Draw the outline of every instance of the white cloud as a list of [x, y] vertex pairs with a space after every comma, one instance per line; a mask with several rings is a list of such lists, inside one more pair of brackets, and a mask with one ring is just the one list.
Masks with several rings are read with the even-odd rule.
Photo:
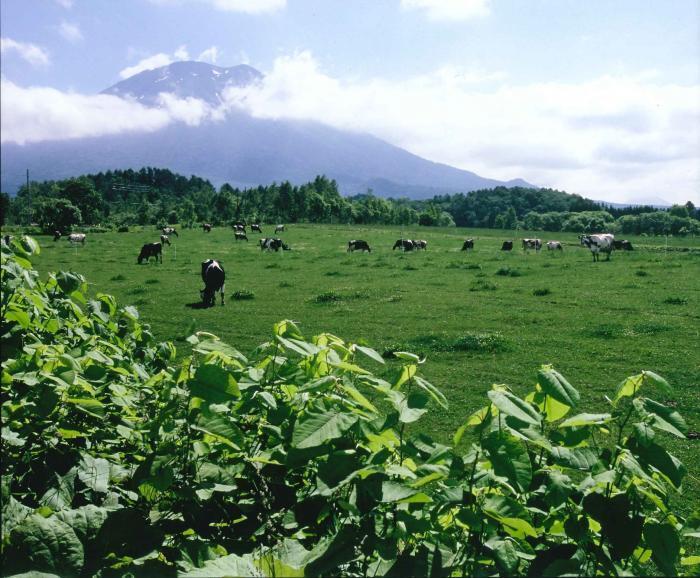
[[343, 81], [324, 73], [310, 52], [279, 58], [260, 84], [243, 88], [230, 88], [225, 95], [229, 106], [242, 107], [257, 117], [310, 119], [348, 130], [368, 132], [424, 157], [503, 180], [520, 177], [538, 185], [555, 187], [595, 198], [623, 200], [631, 196], [659, 195], [672, 201], [698, 197], [700, 185], [700, 86], [665, 85], [646, 77], [603, 77], [580, 83], [534, 83], [514, 86], [501, 80], [506, 75], [446, 66], [431, 74], [391, 82], [377, 78], [364, 83]]
[[189, 56], [186, 46], [182, 45], [176, 49], [172, 56], [165, 53], [158, 53], [144, 58], [134, 65], [125, 68], [119, 72], [120, 77], [124, 79], [144, 71], [153, 69], [168, 65], [175, 61], [188, 60]]
[[1, 141], [22, 144], [41, 141], [91, 137], [129, 132], [151, 132], [162, 128], [173, 122], [184, 122], [189, 125], [196, 125], [209, 119], [217, 119], [221, 117], [201, 100], [191, 98], [179, 99], [169, 94], [160, 95], [158, 108], [150, 108], [133, 101], [110, 95], [86, 95], [61, 91], [46, 87], [21, 87], [3, 78], [1, 85], [2, 97], [0, 101]]
[[198, 61], [208, 62], [212, 64], [216, 64], [217, 59], [219, 55], [218, 47], [214, 46], [211, 46], [199, 54], [197, 58]]
[[9, 38], [0, 38], [0, 52], [4, 54], [6, 53], [15, 52], [22, 58], [34, 66], [49, 66], [50, 60], [48, 52], [39, 46], [29, 43], [18, 42]]
[[208, 4], [216, 9], [224, 11], [237, 12], [252, 14], [262, 14], [275, 12], [286, 8], [286, 0], [151, 0], [152, 3], [160, 5], [181, 5], [190, 2], [196, 2]]
[[58, 32], [63, 38], [72, 43], [76, 43], [84, 39], [81, 31], [78, 25], [76, 24], [65, 21], [62, 21], [60, 25], [57, 28]]
[[58, 4], [64, 8], [69, 9], [71, 9], [74, 3], [74, 0], [55, 0], [57, 4]]
[[429, 19], [434, 20], [465, 20], [480, 17], [488, 16], [490, 13], [490, 6], [491, 0], [401, 0], [401, 7], [406, 10], [426, 10]]

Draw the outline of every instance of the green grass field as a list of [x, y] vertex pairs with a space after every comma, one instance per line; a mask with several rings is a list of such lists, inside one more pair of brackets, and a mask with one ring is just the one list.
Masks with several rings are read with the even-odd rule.
[[[579, 245], [575, 234], [518, 232], [513, 253], [500, 252], [501, 241], [509, 238], [505, 231], [485, 230], [406, 228], [405, 237], [427, 239], [428, 251], [405, 253], [390, 250], [402, 229], [386, 226], [291, 225], [282, 236], [294, 250], [270, 254], [259, 249], [257, 234], [248, 233], [250, 242], [235, 242], [230, 228], [216, 228], [208, 235], [200, 229], [184, 230], [165, 251], [163, 264], [135, 264], [142, 243], [158, 241], [159, 231], [153, 228], [127, 233], [89, 234], [85, 246], [71, 247], [65, 238], [55, 244], [50, 237], [38, 237], [43, 249], [35, 264], [41, 272], [66, 268], [85, 274], [94, 292], [113, 293], [122, 304], [135, 304], [158, 338], [173, 340], [182, 356], [188, 352], [184, 338], [195, 330], [211, 331], [244, 352], [269, 339], [273, 323], [286, 317], [297, 321], [307, 336], [326, 331], [354, 341], [362, 340], [377, 350], [407, 350], [426, 355], [423, 374], [443, 391], [450, 403], [450, 412], [435, 411], [427, 421], [431, 435], [446, 441], [469, 413], [485, 404], [485, 393], [492, 383], [506, 383], [519, 392], [532, 386], [539, 364], [551, 363], [581, 391], [586, 410], [602, 409], [622, 378], [647, 368], [664, 376], [676, 388], [675, 404], [694, 433], [700, 429], [700, 239], [631, 238], [635, 252], [615, 252], [609, 262], [593, 263], [590, 252]], [[226, 305], [207, 309], [187, 307], [199, 300], [201, 262], [209, 257], [221, 260], [227, 272]], [[700, 503], [700, 439], [674, 440], [669, 437], [669, 447], [689, 468], [683, 506]], [[564, 252], [523, 253], [518, 240], [525, 235], [564, 241]], [[347, 240], [363, 239], [371, 243], [372, 253], [346, 253]], [[466, 236], [475, 238], [475, 251], [467, 253], [459, 251]]]

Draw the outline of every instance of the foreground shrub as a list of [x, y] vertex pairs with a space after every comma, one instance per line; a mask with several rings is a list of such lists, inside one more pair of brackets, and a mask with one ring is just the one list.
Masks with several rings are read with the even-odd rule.
[[203, 331], [188, 338], [194, 352], [175, 368], [173, 344], [156, 342], [134, 308], [119, 308], [112, 297], [100, 294], [90, 300], [82, 276], [61, 271], [42, 282], [28, 260], [39, 247], [27, 237], [2, 250], [2, 537], [3, 572], [8, 575], [34, 570], [66, 576], [397, 575], [649, 575], [653, 563], [663, 574], [674, 575], [698, 562], [679, 546], [682, 534], [696, 545], [700, 531], [669, 507], [670, 494], [681, 490], [685, 466], [663, 448], [664, 435], [684, 436], [685, 423], [677, 411], [648, 397], [654, 388], [671, 394], [670, 385], [648, 370], [624, 380], [613, 394], [607, 414], [582, 412], [578, 391], [549, 365], [539, 369], [533, 391], [522, 399], [502, 384], [488, 391], [488, 404], [469, 417], [447, 446], [420, 432], [419, 421], [432, 405], [445, 412], [446, 398], [419, 374], [420, 358], [398, 351], [393, 373], [382, 380], [363, 365], [384, 363], [374, 350], [325, 333], [306, 340], [292, 321], [276, 323], [271, 339], [248, 356]]

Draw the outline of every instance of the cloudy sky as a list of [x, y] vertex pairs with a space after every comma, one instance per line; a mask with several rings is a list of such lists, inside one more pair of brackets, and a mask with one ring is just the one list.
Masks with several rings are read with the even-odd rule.
[[700, 201], [700, 4], [699, 0], [299, 0], [1, 0], [0, 15], [2, 62], [2, 141], [19, 143], [141, 130], [157, 130], [172, 122], [217, 122], [226, 111], [211, 111], [202, 102], [164, 97], [158, 110], [96, 93], [130, 75], [178, 60], [201, 60], [224, 66], [247, 63], [267, 75], [260, 86], [230, 93], [228, 107], [242, 107], [258, 117], [313, 119], [344, 129], [368, 132], [424, 157], [502, 180], [520, 177], [534, 183], [611, 201], [664, 199], [670, 202]]

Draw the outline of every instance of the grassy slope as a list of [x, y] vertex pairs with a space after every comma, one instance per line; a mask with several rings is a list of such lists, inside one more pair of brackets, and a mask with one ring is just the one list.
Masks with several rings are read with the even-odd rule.
[[[249, 234], [250, 242], [234, 242], [232, 231], [220, 228], [207, 235], [200, 230], [183, 230], [175, 247], [167, 248], [163, 264], [135, 265], [141, 244], [159, 240], [155, 229], [126, 233], [91, 234], [84, 247], [71, 248], [65, 240], [55, 244], [48, 237], [40, 238], [43, 250], [36, 263], [39, 270], [72, 269], [84, 274], [95, 290], [114, 294], [121, 303], [135, 304], [160, 339], [174, 339], [182, 355], [187, 349], [182, 339], [194, 330], [211, 331], [245, 352], [269, 338], [272, 324], [285, 317], [297, 320], [307, 335], [328, 331], [350, 340], [364, 340], [376, 349], [405, 348], [428, 355], [422, 373], [442, 390], [450, 401], [450, 412], [431, 412], [430, 434], [446, 441], [469, 413], [484, 404], [486, 391], [493, 382], [506, 383], [519, 391], [532, 387], [537, 366], [552, 362], [583, 394], [586, 410], [604, 410], [604, 395], [610, 395], [622, 378], [647, 368], [665, 376], [678, 392], [674, 401], [693, 431], [700, 431], [700, 241], [696, 239], [670, 239], [669, 248], [693, 247], [693, 252], [664, 251], [665, 239], [630, 237], [637, 250], [631, 253], [615, 252], [610, 262], [593, 263], [589, 252], [579, 246], [574, 234], [519, 234], [566, 242], [564, 253], [524, 254], [517, 244], [512, 254], [499, 251], [504, 231], [414, 228], [403, 231], [406, 237], [428, 239], [428, 251], [403, 254], [390, 248], [402, 231], [396, 227], [381, 227], [291, 225], [283, 236], [293, 251], [267, 254], [257, 247], [258, 234]], [[186, 307], [199, 299], [201, 261], [211, 257], [221, 260], [227, 272], [227, 305], [204, 310]], [[686, 506], [700, 501], [700, 454], [697, 440], [672, 441], [672, 448], [688, 466]], [[495, 352], [444, 351], [455, 339], [473, 333], [500, 333], [504, 350]], [[370, 254], [345, 252], [348, 239], [367, 239], [374, 251]], [[466, 235], [476, 238], [476, 250], [467, 254], [459, 250]], [[253, 291], [254, 300], [233, 300], [234, 291]], [[316, 302], [316, 297], [332, 291], [339, 300]], [[520, 276], [496, 274], [506, 267]], [[548, 295], [534, 295], [534, 290], [550, 290]]]

